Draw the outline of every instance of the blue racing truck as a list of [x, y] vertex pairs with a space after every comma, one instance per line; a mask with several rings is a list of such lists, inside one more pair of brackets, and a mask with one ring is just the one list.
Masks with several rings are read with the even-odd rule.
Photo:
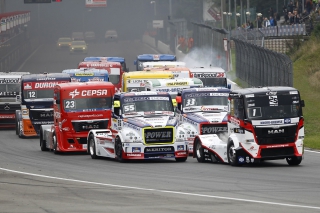
[[108, 82], [109, 80], [109, 75], [108, 70], [99, 69], [91, 68], [81, 68], [79, 69], [67, 69], [62, 71], [62, 73], [65, 73], [70, 75], [72, 83], [73, 82], [80, 82], [99, 81], [104, 81]]
[[166, 61], [176, 61], [176, 57], [175, 55], [165, 54], [141, 54], [143, 55], [138, 55], [136, 60], [134, 61], [134, 65], [136, 65], [136, 70], [138, 71], [142, 71], [143, 69], [143, 64], [141, 63], [148, 62]]
[[71, 78], [69, 74], [63, 73], [46, 73], [42, 74], [37, 74], [23, 75], [21, 78], [21, 106], [19, 110], [16, 110], [15, 121], [16, 130], [16, 134], [21, 138], [26, 137], [30, 137], [39, 136], [40, 126], [46, 124], [53, 124], [53, 103], [54, 85], [62, 83], [71, 82]]

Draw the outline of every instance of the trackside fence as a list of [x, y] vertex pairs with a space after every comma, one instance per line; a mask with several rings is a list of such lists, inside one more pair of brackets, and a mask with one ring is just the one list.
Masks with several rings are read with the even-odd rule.
[[293, 86], [293, 65], [291, 59], [287, 55], [275, 52], [253, 44], [234, 38], [231, 39], [234, 41], [235, 47], [236, 69], [236, 77], [244, 82], [246, 82], [248, 87], [269, 86]]

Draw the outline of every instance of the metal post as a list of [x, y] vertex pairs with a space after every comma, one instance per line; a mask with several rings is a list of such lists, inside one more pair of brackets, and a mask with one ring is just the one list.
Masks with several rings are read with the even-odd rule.
[[171, 18], [172, 14], [172, 0], [169, 0], [169, 15]]
[[305, 9], [304, 6], [305, 2], [306, 1], [302, 0], [302, 13], [303, 13]]
[[240, 26], [242, 26], [244, 13], [243, 12], [243, 4], [242, 0], [240, 2], [240, 9], [241, 7], [240, 15], [241, 13], [240, 18]]
[[221, 28], [224, 28], [224, 14], [223, 16], [224, 7], [223, 6], [224, 0], [221, 0], [221, 12], [220, 10], [221, 18]]
[[234, 0], [234, 10], [235, 24], [235, 29], [237, 29], [237, 22], [236, 9], [236, 0]]
[[154, 5], [154, 12], [155, 18], [157, 16], [157, 12], [156, 1], [153, 2], [155, 2]]

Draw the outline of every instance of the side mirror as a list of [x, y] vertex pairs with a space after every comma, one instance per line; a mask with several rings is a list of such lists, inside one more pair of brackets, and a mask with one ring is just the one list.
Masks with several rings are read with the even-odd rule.
[[301, 107], [305, 107], [305, 103], [304, 100], [301, 100], [300, 103]]
[[56, 102], [56, 104], [60, 104], [60, 99], [57, 99]]
[[114, 101], [114, 108], [120, 108], [120, 101]]
[[134, 65], [137, 65], [137, 60], [134, 60]]
[[227, 87], [229, 89], [231, 89], [231, 84], [228, 84]]
[[181, 104], [182, 100], [181, 96], [176, 96], [176, 103]]

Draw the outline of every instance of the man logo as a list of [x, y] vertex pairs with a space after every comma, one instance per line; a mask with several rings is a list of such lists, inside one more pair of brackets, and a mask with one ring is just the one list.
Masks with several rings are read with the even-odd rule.
[[281, 129], [277, 130], [268, 130], [268, 134], [275, 134], [284, 133], [284, 129]]
[[71, 98], [74, 99], [74, 97], [78, 96], [80, 94], [77, 90], [76, 88], [74, 91], [69, 93], [69, 96], [73, 97]]

